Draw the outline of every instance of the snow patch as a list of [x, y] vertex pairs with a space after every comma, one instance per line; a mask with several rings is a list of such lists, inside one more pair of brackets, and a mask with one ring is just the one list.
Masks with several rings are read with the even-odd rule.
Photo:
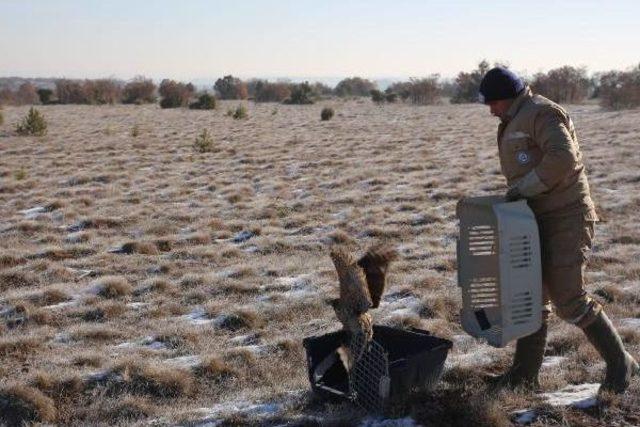
[[134, 302], [126, 304], [126, 306], [132, 309], [137, 310], [144, 308], [149, 306], [149, 303], [141, 302]]
[[556, 392], [551, 392], [540, 394], [551, 406], [570, 406], [582, 409], [591, 407], [597, 404], [597, 395], [600, 384], [594, 383], [584, 383], [586, 384], [570, 385]]
[[406, 417], [404, 418], [393, 419], [371, 418], [366, 418], [360, 423], [359, 427], [415, 427], [419, 425], [410, 417]]
[[71, 272], [78, 275], [78, 279], [81, 279], [87, 277], [93, 277], [97, 276], [97, 272], [93, 270], [87, 269], [82, 269], [68, 268]]
[[561, 356], [548, 356], [544, 358], [542, 363], [542, 367], [549, 368], [554, 367], [559, 365], [566, 360], [567, 360], [567, 357]]
[[257, 404], [249, 401], [236, 401], [233, 402], [217, 404], [210, 408], [201, 408], [196, 411], [201, 414], [204, 418], [200, 420], [197, 426], [204, 427], [215, 427], [220, 425], [224, 422], [224, 418], [234, 415], [241, 415], [257, 417], [275, 416], [283, 411], [283, 405], [279, 403], [261, 403]]
[[85, 235], [83, 232], [76, 232], [68, 234], [65, 238], [65, 242], [70, 243], [78, 243], [82, 242]]
[[640, 318], [627, 318], [619, 320], [620, 326], [627, 327], [636, 328], [640, 328]]
[[214, 319], [209, 318], [203, 307], [198, 307], [190, 313], [185, 315], [181, 316], [182, 319], [187, 321], [193, 325], [206, 325], [212, 323]]
[[32, 208], [19, 211], [24, 215], [26, 219], [35, 219], [42, 214], [47, 213], [47, 208], [40, 206], [39, 206]]
[[57, 343], [66, 344], [70, 343], [74, 340], [73, 339], [69, 333], [65, 332], [60, 332], [56, 334], [52, 340], [52, 342]]
[[452, 354], [445, 362], [445, 366], [450, 367], [454, 366], [463, 367], [477, 367], [493, 363], [494, 359], [491, 349], [482, 347], [471, 352], [462, 354]]
[[387, 315], [384, 317], [397, 317], [395, 316], [406, 317], [415, 315], [419, 315], [422, 308], [422, 304], [419, 298], [411, 294], [404, 296], [402, 296], [396, 299], [391, 299], [390, 303], [384, 300], [381, 304], [379, 310]]
[[269, 295], [264, 294], [268, 292], [275, 292], [289, 299], [303, 299], [309, 297], [316, 297], [318, 293], [317, 287], [312, 284], [311, 280], [312, 274], [302, 274], [302, 275], [286, 277], [279, 277], [272, 283], [260, 286], [261, 295], [258, 296], [258, 300], [263, 301], [268, 301], [273, 297]]
[[196, 355], [190, 355], [186, 356], [183, 356], [167, 359], [162, 362], [174, 367], [181, 368], [191, 369], [197, 366], [201, 363], [201, 358]]
[[231, 239], [233, 243], [242, 243], [247, 241], [256, 235], [252, 232], [247, 230], [244, 230], [238, 233]]
[[269, 353], [271, 348], [267, 345], [263, 345], [253, 344], [251, 345], [246, 345], [233, 347], [232, 350], [241, 351], [247, 351], [257, 356], [260, 356], [265, 355]]
[[56, 304], [45, 306], [41, 308], [45, 309], [53, 310], [68, 307], [78, 305], [78, 301], [79, 300], [75, 299], [74, 300], [61, 302]]
[[152, 336], [147, 336], [137, 341], [129, 342], [124, 342], [115, 346], [115, 348], [120, 349], [143, 348], [154, 350], [164, 350], [168, 349], [167, 345], [164, 343], [156, 340], [156, 338]]
[[515, 424], [524, 425], [529, 424], [535, 421], [537, 417], [537, 414], [535, 410], [527, 409], [525, 410], [518, 410], [513, 412], [512, 414], [514, 418], [513, 420]]
[[251, 345], [256, 344], [260, 341], [260, 337], [259, 334], [248, 334], [244, 335], [240, 335], [229, 339], [229, 343], [236, 345]]

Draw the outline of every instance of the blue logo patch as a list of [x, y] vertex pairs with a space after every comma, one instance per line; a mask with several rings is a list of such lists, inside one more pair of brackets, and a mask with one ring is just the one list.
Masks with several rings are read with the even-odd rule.
[[529, 163], [531, 159], [531, 157], [528, 152], [524, 151], [518, 151], [516, 154], [516, 158], [517, 162], [521, 165], [525, 165]]

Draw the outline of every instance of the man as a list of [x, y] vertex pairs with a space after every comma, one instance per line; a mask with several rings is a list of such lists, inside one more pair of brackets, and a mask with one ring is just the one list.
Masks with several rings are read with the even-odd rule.
[[543, 282], [543, 302], [545, 306], [541, 328], [533, 334], [517, 341], [513, 364], [509, 371], [497, 379], [500, 384], [512, 387], [537, 386], [538, 374], [543, 358], [547, 332], [548, 307], [551, 302], [560, 318], [581, 328], [590, 342], [606, 362], [606, 375], [600, 389], [622, 394], [628, 387], [632, 376], [640, 372], [638, 364], [625, 349], [618, 334], [599, 303], [586, 294], [583, 281], [587, 255], [591, 248], [595, 223], [598, 219], [595, 212], [573, 122], [567, 113], [560, 106], [541, 96], [532, 94], [520, 78], [506, 68], [496, 67], [487, 72], [480, 85], [480, 98], [501, 121], [498, 130], [498, 146], [501, 169], [509, 187], [505, 197], [507, 201], [526, 199], [538, 222], [541, 246]]

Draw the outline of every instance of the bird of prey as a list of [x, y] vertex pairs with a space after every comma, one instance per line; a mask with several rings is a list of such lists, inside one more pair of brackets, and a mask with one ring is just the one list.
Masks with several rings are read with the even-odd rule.
[[372, 308], [378, 308], [383, 293], [386, 287], [386, 275], [390, 262], [397, 258], [397, 253], [394, 249], [384, 246], [370, 248], [358, 262], [358, 264], [364, 271], [368, 288], [372, 303]]
[[339, 298], [330, 302], [333, 307], [338, 319], [343, 324], [343, 329], [349, 333], [351, 343], [349, 347], [343, 346], [338, 349], [338, 353], [346, 368], [350, 370], [353, 365], [362, 355], [373, 337], [373, 322], [368, 310], [378, 306], [386, 284], [386, 273], [390, 262], [396, 255], [395, 251], [387, 248], [377, 248], [371, 249], [358, 261], [345, 249], [341, 247], [333, 247], [330, 254], [339, 277]]

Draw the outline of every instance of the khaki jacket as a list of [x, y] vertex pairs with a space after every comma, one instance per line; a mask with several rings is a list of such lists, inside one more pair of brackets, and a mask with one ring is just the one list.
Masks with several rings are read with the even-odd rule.
[[527, 88], [512, 104], [498, 130], [498, 143], [501, 168], [509, 186], [516, 186], [521, 194], [527, 198], [529, 205], [538, 219], [583, 214], [587, 220], [597, 220], [573, 122], [569, 116], [560, 106], [541, 96], [535, 95]]

